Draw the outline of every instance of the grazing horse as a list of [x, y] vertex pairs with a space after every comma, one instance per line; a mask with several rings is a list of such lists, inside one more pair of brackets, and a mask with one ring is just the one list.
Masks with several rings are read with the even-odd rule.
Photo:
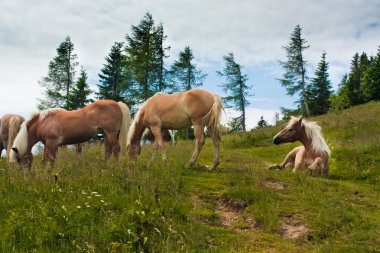
[[153, 160], [159, 147], [162, 153], [162, 159], [166, 161], [166, 154], [163, 145], [162, 129], [184, 129], [193, 125], [196, 142], [196, 148], [187, 166], [192, 166], [195, 162], [205, 141], [204, 132], [206, 126], [214, 143], [215, 151], [215, 155], [212, 169], [216, 169], [219, 164], [220, 126], [220, 119], [222, 107], [221, 99], [219, 95], [210, 93], [200, 89], [194, 89], [184, 92], [166, 95], [162, 93], [157, 93], [146, 101], [137, 113], [129, 131], [128, 138], [127, 150], [131, 158], [135, 159], [141, 150], [140, 141], [146, 127], [152, 132], [155, 137]]
[[17, 134], [19, 131], [21, 125], [25, 120], [22, 116], [13, 114], [7, 114], [0, 118], [0, 155], [2, 151], [2, 150], [6, 148], [7, 160], [8, 161], [9, 161], [10, 155], [10, 151]]
[[26, 160], [31, 164], [32, 160], [32, 156], [31, 149], [38, 141], [42, 141], [45, 146], [43, 161], [48, 160], [53, 167], [58, 146], [62, 145], [75, 144], [87, 141], [95, 135], [98, 128], [103, 129], [105, 136], [105, 159], [108, 159], [112, 153], [118, 158], [121, 147], [125, 148], [130, 121], [130, 112], [128, 108], [124, 103], [111, 100], [99, 100], [81, 109], [72, 111], [67, 111], [63, 109], [51, 109], [35, 113], [27, 122], [24, 122], [13, 144], [11, 154], [11, 162]]
[[321, 127], [315, 122], [310, 122], [302, 118], [292, 117], [287, 126], [274, 137], [273, 141], [276, 145], [284, 143], [299, 141], [304, 145], [295, 148], [290, 152], [289, 152], [284, 161], [280, 164], [270, 166], [268, 169], [283, 169], [288, 165], [293, 165], [293, 172], [299, 170], [301, 165], [306, 165], [311, 175], [321, 175], [327, 177], [328, 175], [330, 150], [322, 136]]

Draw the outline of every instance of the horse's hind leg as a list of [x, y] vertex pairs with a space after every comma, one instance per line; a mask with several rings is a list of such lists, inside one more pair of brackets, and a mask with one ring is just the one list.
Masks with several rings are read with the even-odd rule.
[[216, 133], [210, 129], [208, 129], [211, 137], [213, 141], [214, 147], [214, 161], [213, 165], [211, 169], [214, 170], [216, 169], [220, 162], [219, 160], [220, 142], [221, 141], [220, 134], [218, 133]]
[[196, 141], [196, 147], [192, 156], [188, 163], [188, 165], [189, 167], [193, 165], [197, 159], [202, 148], [205, 142], [204, 134], [203, 132], [204, 126], [202, 125], [195, 125], [194, 123], [194, 133]]
[[111, 155], [113, 153], [116, 159], [117, 160], [118, 160], [120, 151], [120, 145], [118, 142], [117, 138], [117, 134], [115, 133], [104, 131], [105, 133], [105, 160], [107, 160]]

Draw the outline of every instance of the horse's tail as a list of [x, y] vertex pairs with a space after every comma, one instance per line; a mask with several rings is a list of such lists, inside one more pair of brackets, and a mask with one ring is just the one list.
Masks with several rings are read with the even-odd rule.
[[220, 134], [220, 128], [221, 112], [223, 108], [222, 104], [222, 100], [220, 96], [216, 94], [212, 94], [214, 99], [214, 102], [210, 110], [206, 115], [204, 118], [207, 128], [215, 134], [218, 135]]
[[122, 150], [126, 150], [127, 145], [127, 141], [128, 131], [129, 131], [131, 118], [130, 111], [127, 105], [122, 102], [118, 102], [118, 104], [122, 112], [123, 118], [122, 117], [122, 122], [120, 127], [119, 138], [118, 140]]
[[20, 117], [12, 117], [11, 119], [10, 117], [9, 124], [8, 143], [7, 152], [10, 152], [10, 150], [17, 135], [20, 129], [21, 124], [23, 123], [24, 119]]

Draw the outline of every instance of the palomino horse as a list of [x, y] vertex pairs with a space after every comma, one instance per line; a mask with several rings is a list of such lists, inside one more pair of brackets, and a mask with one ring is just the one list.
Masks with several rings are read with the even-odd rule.
[[270, 166], [268, 169], [283, 169], [288, 165], [292, 165], [294, 172], [300, 169], [300, 165], [306, 165], [311, 175], [321, 175], [326, 177], [328, 176], [329, 164], [328, 162], [330, 154], [330, 150], [322, 136], [321, 127], [315, 122], [309, 122], [301, 118], [292, 117], [292, 118], [286, 127], [275, 136], [273, 140], [274, 144], [279, 145], [277, 144], [299, 141], [304, 145], [295, 148], [290, 152], [289, 152], [284, 161], [280, 164]]
[[1, 155], [2, 150], [6, 148], [7, 160], [8, 162], [9, 160], [11, 147], [12, 147], [14, 140], [19, 131], [21, 125], [25, 120], [22, 116], [13, 114], [7, 114], [0, 118], [0, 153]]
[[99, 100], [81, 109], [72, 111], [67, 111], [63, 109], [51, 109], [36, 113], [26, 122], [22, 126], [14, 142], [11, 153], [11, 162], [26, 160], [32, 161], [31, 149], [38, 141], [42, 141], [45, 146], [44, 157], [44, 162], [47, 158], [53, 167], [58, 147], [59, 145], [75, 144], [87, 141], [93, 137], [96, 133], [97, 128], [103, 129], [105, 136], [105, 159], [108, 159], [112, 153], [118, 158], [121, 147], [125, 148], [130, 121], [130, 113], [128, 107], [123, 103], [110, 100]]
[[188, 91], [179, 93], [166, 95], [161, 93], [156, 94], [145, 102], [137, 113], [130, 129], [128, 136], [127, 150], [131, 158], [134, 160], [141, 150], [140, 141], [145, 128], [149, 128], [155, 137], [155, 151], [153, 156], [153, 160], [159, 147], [161, 151], [163, 160], [166, 160], [166, 154], [163, 148], [163, 142], [162, 129], [182, 129], [187, 128], [193, 125], [196, 142], [196, 148], [187, 166], [192, 166], [195, 162], [205, 141], [204, 134], [204, 129], [206, 126], [214, 143], [215, 151], [215, 155], [212, 169], [216, 169], [219, 163], [220, 127], [220, 120], [222, 105], [220, 96], [200, 89], [194, 89]]

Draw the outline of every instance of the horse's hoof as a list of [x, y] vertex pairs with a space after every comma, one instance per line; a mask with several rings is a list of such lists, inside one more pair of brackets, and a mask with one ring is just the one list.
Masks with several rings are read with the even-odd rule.
[[268, 167], [268, 170], [280, 170], [280, 167], [277, 163], [276, 165], [272, 165]]

